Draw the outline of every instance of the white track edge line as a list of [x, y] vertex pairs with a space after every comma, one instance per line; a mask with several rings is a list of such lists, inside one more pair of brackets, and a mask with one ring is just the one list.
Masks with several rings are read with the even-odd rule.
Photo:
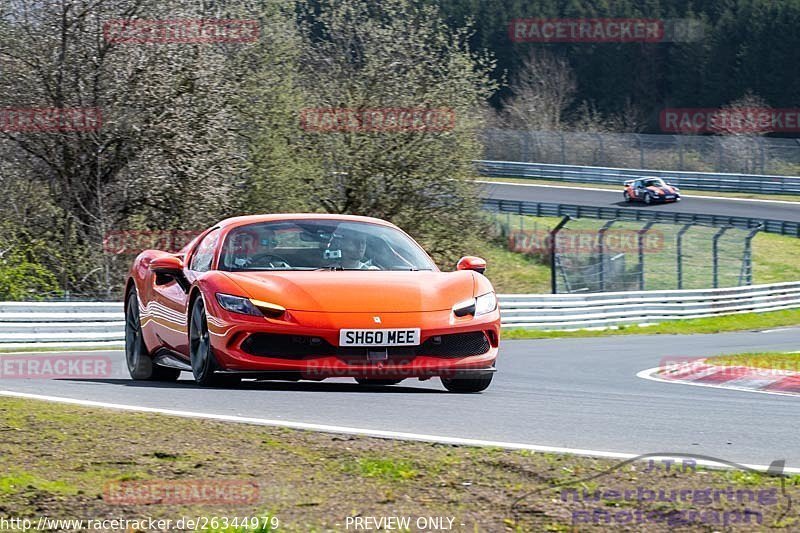
[[[40, 400], [87, 407], [97, 407], [191, 418], [206, 419], [221, 421], [316, 431], [328, 433], [350, 434], [362, 436], [469, 446], [486, 447], [496, 447], [517, 450], [527, 450], [545, 453], [558, 453], [599, 458], [622, 459], [638, 458], [640, 454], [560, 447], [453, 437], [351, 427], [248, 417], [166, 409], [129, 405], [18, 392], [14, 391], [0, 390], [0, 396]], [[716, 469], [733, 469], [728, 465], [699, 459], [695, 464]], [[756, 470], [766, 471], [770, 467], [765, 465], [741, 464], [741, 466]], [[786, 467], [784, 472], [800, 474], [800, 468]], [[647, 458], [649, 459], [672, 458], [668, 455]]]

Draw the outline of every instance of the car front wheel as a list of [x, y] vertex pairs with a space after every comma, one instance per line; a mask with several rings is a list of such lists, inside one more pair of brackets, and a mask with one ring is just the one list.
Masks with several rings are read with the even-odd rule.
[[448, 391], [456, 393], [475, 393], [483, 391], [488, 388], [492, 381], [493, 374], [486, 374], [488, 375], [471, 378], [448, 378], [442, 377], [441, 380], [443, 385]]
[[202, 386], [221, 386], [237, 384], [240, 380], [238, 376], [215, 373], [220, 367], [214, 356], [210, 341], [210, 337], [203, 299], [199, 298], [195, 303], [192, 309], [189, 332], [190, 356], [192, 371], [195, 381]]

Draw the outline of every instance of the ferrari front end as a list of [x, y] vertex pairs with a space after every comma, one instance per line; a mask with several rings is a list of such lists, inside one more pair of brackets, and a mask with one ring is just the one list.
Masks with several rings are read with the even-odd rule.
[[[300, 289], [304, 297], [295, 298], [295, 305], [269, 302], [264, 294], [247, 296], [218, 293], [214, 301], [206, 303], [211, 341], [218, 363], [227, 371], [271, 379], [323, 379], [335, 377], [349, 377], [371, 380], [427, 379], [433, 377], [456, 379], [483, 376], [494, 373], [500, 335], [499, 312], [493, 290], [473, 296], [475, 284], [474, 273], [418, 273], [338, 272], [269, 274], [239, 276], [237, 284], [250, 289], [241, 292], [257, 293], [262, 282], [282, 285], [284, 294]], [[316, 286], [323, 292], [327, 284], [327, 296], [312, 296], [307, 289]], [[444, 307], [441, 302], [464, 289], [469, 291], [469, 297], [451, 298]]]

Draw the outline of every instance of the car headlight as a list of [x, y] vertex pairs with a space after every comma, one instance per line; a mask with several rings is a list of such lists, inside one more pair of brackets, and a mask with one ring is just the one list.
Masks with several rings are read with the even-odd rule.
[[456, 316], [461, 317], [469, 315], [480, 316], [494, 311], [497, 307], [497, 299], [494, 292], [490, 292], [472, 299], [457, 303], [453, 307], [453, 312]]
[[221, 307], [231, 312], [255, 316], [263, 316], [260, 310], [247, 298], [220, 293], [216, 293], [217, 300]]
[[492, 312], [497, 308], [497, 300], [496, 296], [494, 292], [490, 292], [476, 298], [475, 312], [475, 316], [478, 316]]

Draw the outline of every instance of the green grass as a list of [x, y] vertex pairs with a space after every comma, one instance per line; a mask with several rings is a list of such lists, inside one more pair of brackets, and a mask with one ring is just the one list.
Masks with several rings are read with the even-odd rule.
[[754, 352], [750, 353], [729, 354], [707, 358], [707, 362], [715, 365], [728, 366], [745, 366], [749, 367], [793, 371], [800, 371], [800, 353], [772, 352]]
[[367, 457], [356, 460], [356, 471], [361, 475], [372, 478], [378, 478], [390, 481], [399, 481], [411, 479], [417, 477], [418, 473], [411, 462], [407, 460], [388, 458], [375, 458]]
[[680, 320], [661, 323], [646, 327], [632, 326], [621, 326], [617, 329], [596, 330], [560, 331], [545, 331], [519, 328], [503, 329], [502, 336], [503, 340], [516, 339], [595, 337], [618, 335], [665, 334], [703, 334], [733, 331], [754, 330], [800, 325], [800, 309], [793, 309], [764, 313], [751, 313], [698, 319]]
[[[584, 188], [605, 189], [613, 191], [618, 191], [621, 199], [623, 187], [622, 182], [618, 185], [572, 182], [563, 182], [559, 180], [551, 180], [508, 177], [496, 178], [481, 176], [476, 179], [483, 181], [489, 181], [556, 186], [579, 188]], [[796, 202], [800, 202], [800, 196], [796, 195], [779, 195], [748, 193], [724, 192], [709, 190], [681, 187], [681, 192], [690, 191], [703, 196], [711, 196], [727, 198], [755, 199], [774, 200]]]
[[25, 472], [9, 472], [0, 478], [0, 495], [9, 495], [31, 490], [36, 491], [45, 491], [50, 493], [72, 495], [77, 494], [78, 488], [68, 483], [56, 480], [52, 481], [42, 477], [35, 476]]
[[800, 238], [794, 238], [771, 234], [760, 233], [753, 239], [753, 251], [754, 279], [756, 283], [772, 283], [786, 281], [795, 281], [800, 280]]
[[503, 245], [496, 243], [486, 243], [478, 254], [487, 261], [487, 269], [486, 274], [498, 293], [550, 293], [550, 271], [549, 267], [538, 262], [534, 259], [525, 255], [508, 251]]

